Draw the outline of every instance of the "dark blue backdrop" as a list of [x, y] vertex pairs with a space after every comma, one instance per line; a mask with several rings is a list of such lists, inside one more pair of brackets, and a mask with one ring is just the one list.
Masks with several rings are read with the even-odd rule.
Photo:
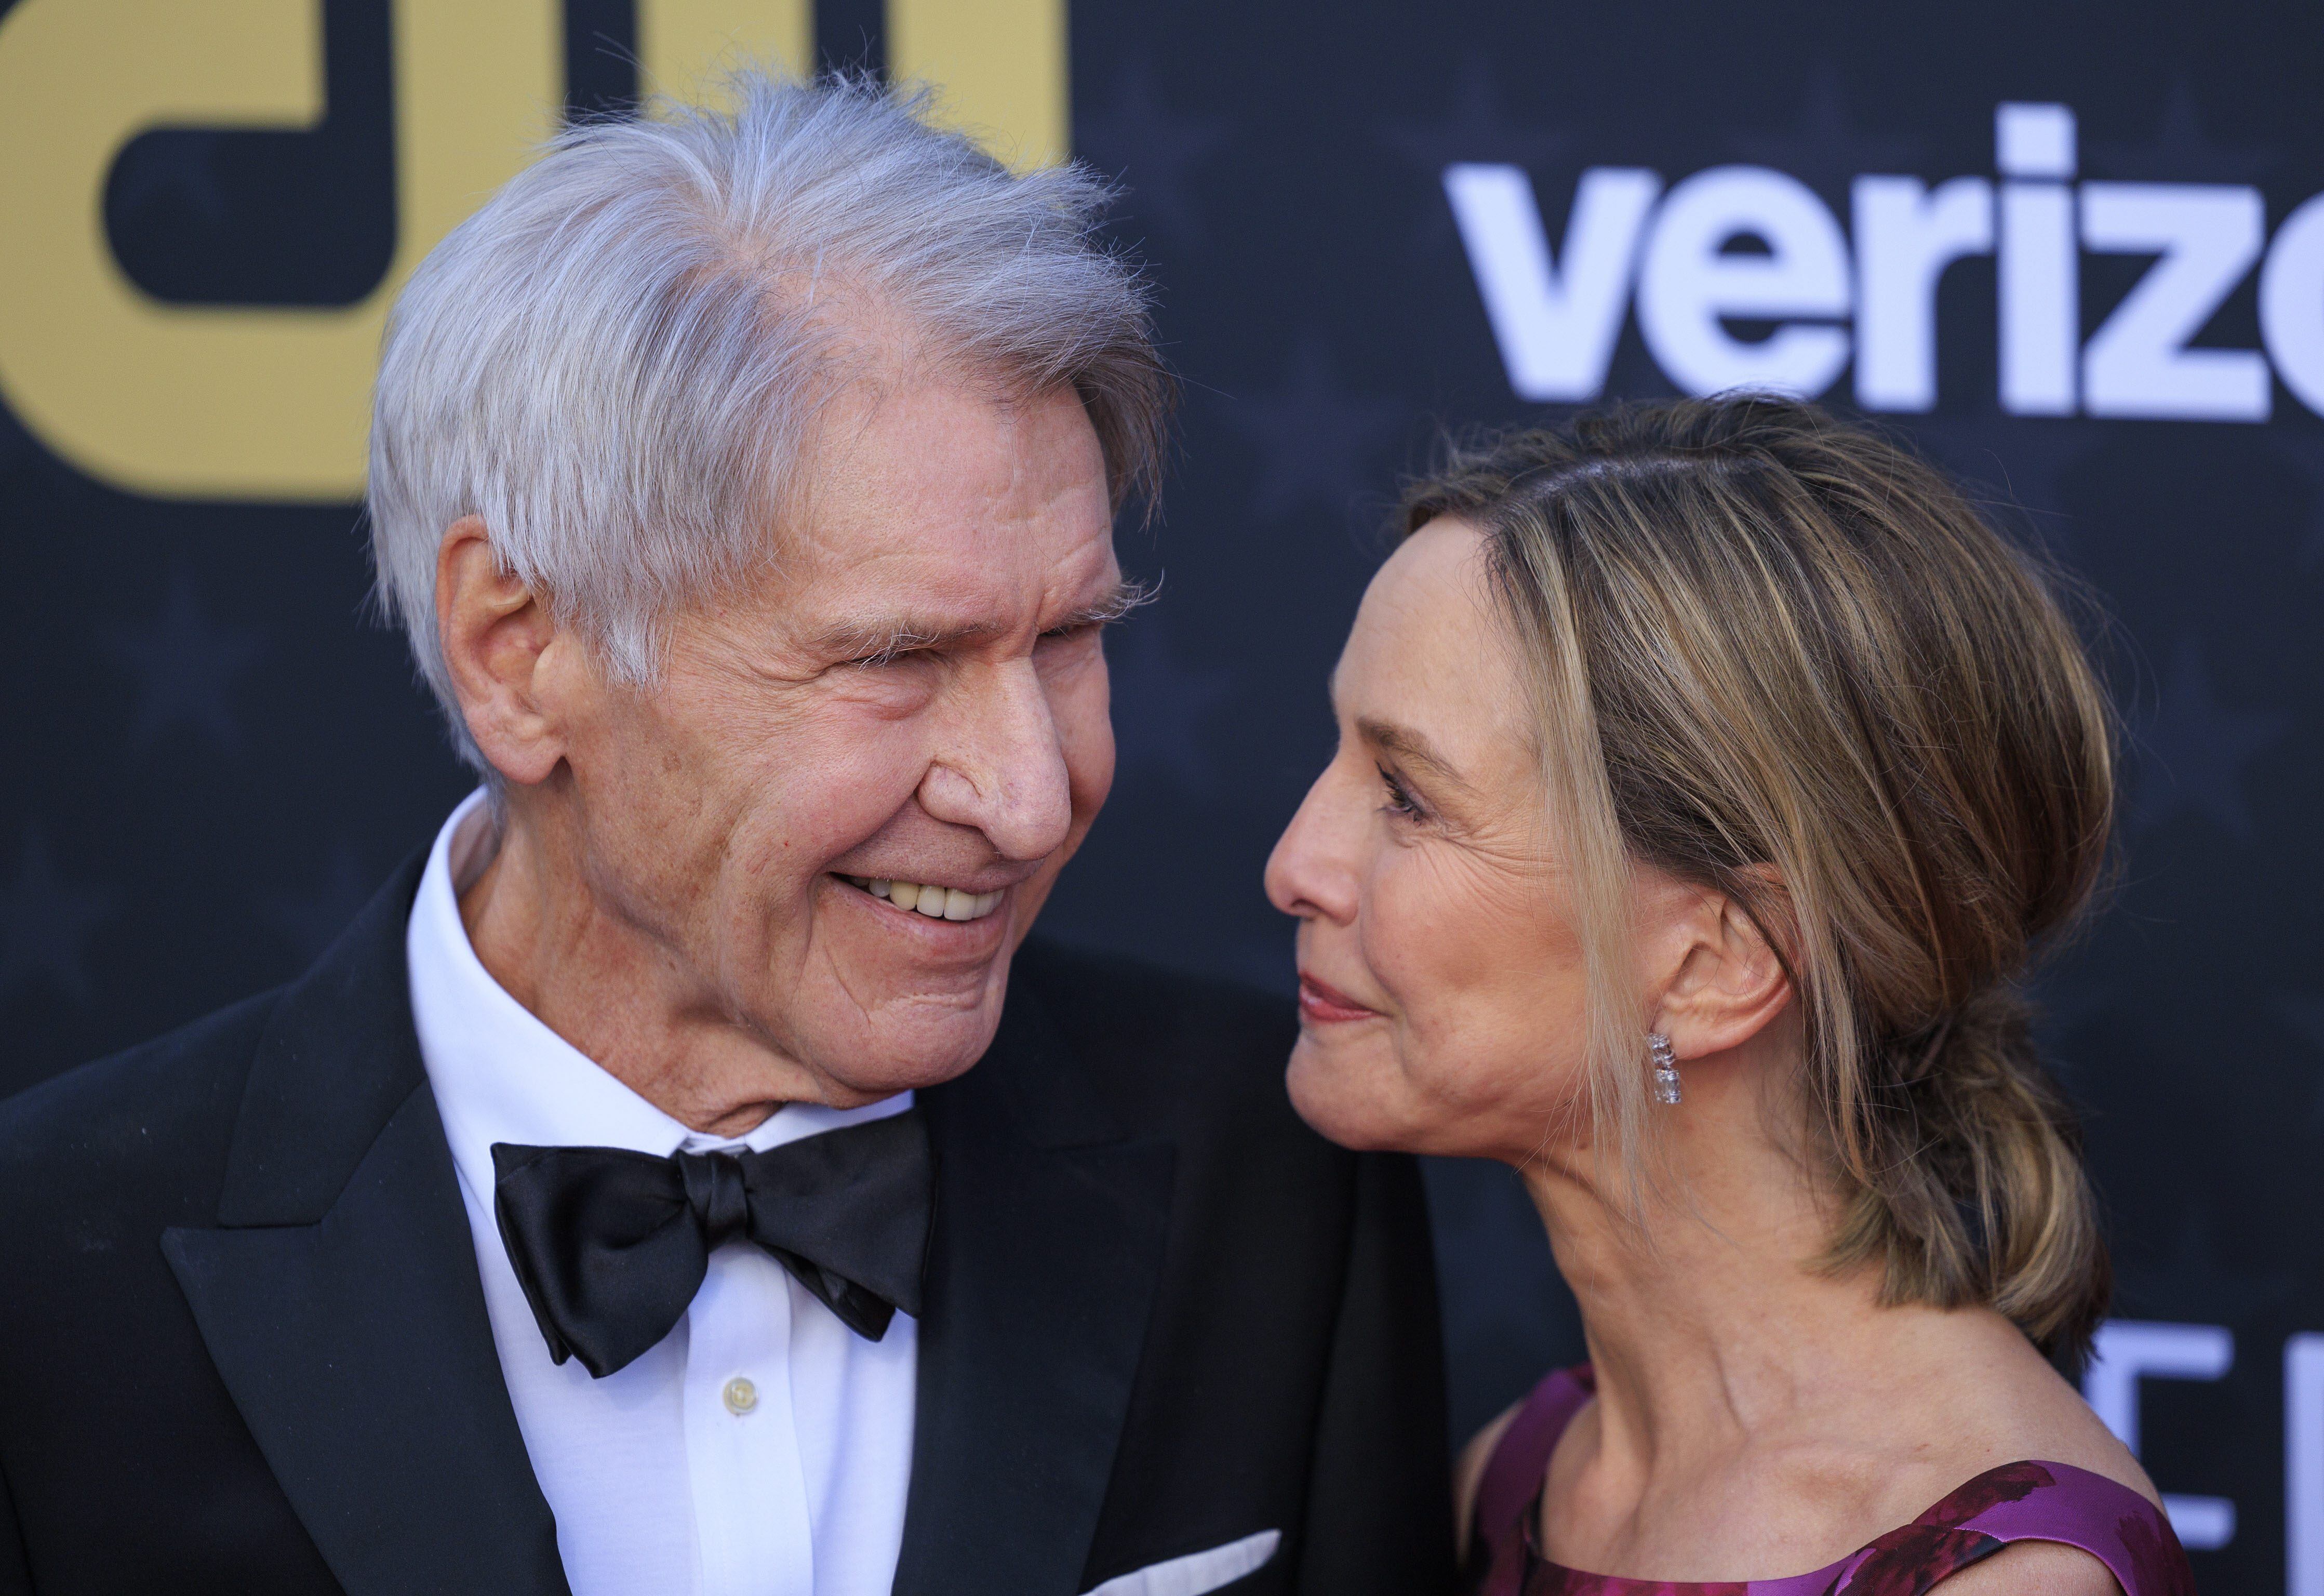
[[[2324, 1352], [2316, 1157], [2324, 1148], [2324, 973], [2317, 968], [2324, 706], [2324, 233], [2295, 212], [2324, 186], [2324, 127], [2314, 115], [2324, 14], [2288, 7], [1719, 7], [1074, 3], [1071, 42], [1076, 148], [1130, 186], [1117, 227], [1155, 265], [1171, 357], [1188, 380], [1182, 453], [1157, 529], [1125, 534], [1125, 563], [1167, 577], [1165, 598], [1112, 641], [1122, 761], [1115, 798], [1048, 912], [1053, 931], [1288, 990], [1289, 931], [1259, 893], [1260, 863], [1329, 746], [1322, 683], [1370, 567], [1395, 475], [1421, 462], [1436, 423], [1526, 417], [1533, 400], [1668, 393], [1738, 372], [1775, 373], [1842, 404], [1870, 403], [2089, 577], [2119, 621], [2108, 663], [2133, 732], [2123, 888], [2105, 921], [2043, 982], [2049, 1038], [2089, 1130], [2123, 1275], [2111, 1365], [2091, 1389], [2178, 1504], [2206, 1588], [2324, 1596]], [[465, 789], [393, 638], [364, 620], [366, 565], [352, 508], [180, 503], [124, 494], [76, 473], [0, 411], [0, 656], [9, 759], [0, 799], [0, 1091], [171, 1026], [298, 969]], [[333, 126], [293, 161], [163, 137], [129, 147], [105, 198], [115, 254], [148, 293], [185, 301], [341, 302], [368, 292], [392, 246], [383, 0], [327, 0]], [[1472, 1426], [1579, 1342], [1536, 1223], [1505, 1171], [1432, 1167], [1459, 1425]], [[570, 0], [574, 98], [619, 100], [623, 0]], [[824, 5], [825, 33], [877, 49], [878, 8]], [[2001, 105], [2036, 108], [1997, 147]]]

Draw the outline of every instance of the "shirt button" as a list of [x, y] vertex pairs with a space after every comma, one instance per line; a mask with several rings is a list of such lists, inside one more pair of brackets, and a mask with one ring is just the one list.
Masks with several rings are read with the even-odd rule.
[[758, 1396], [754, 1383], [747, 1378], [736, 1377], [725, 1383], [722, 1392], [723, 1400], [729, 1412], [738, 1416], [746, 1415], [756, 1409]]

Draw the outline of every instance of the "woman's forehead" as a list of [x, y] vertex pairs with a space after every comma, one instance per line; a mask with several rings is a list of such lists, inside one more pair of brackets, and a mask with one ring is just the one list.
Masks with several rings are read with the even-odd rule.
[[1523, 695], [1508, 629], [1492, 596], [1484, 540], [1476, 529], [1444, 520], [1423, 528], [1397, 549], [1373, 580], [1333, 683], [1340, 713], [1352, 720], [1372, 718], [1404, 724], [1424, 733], [1442, 752], [1480, 772], [1513, 735], [1524, 735]]
[[1432, 521], [1399, 546], [1371, 580], [1360, 610], [1349, 652], [1380, 653], [1410, 674], [1427, 675], [1439, 669], [1472, 662], [1500, 646], [1502, 630], [1491, 602], [1484, 539], [1473, 529], [1455, 521]]

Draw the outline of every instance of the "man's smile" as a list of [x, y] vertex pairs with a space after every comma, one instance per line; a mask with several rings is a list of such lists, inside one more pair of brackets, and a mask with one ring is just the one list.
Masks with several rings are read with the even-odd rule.
[[928, 918], [956, 922], [975, 921], [988, 917], [999, 907], [1006, 894], [1006, 889], [979, 893], [932, 883], [881, 880], [842, 874], [837, 879], [877, 899], [887, 901], [899, 910], [917, 913]]

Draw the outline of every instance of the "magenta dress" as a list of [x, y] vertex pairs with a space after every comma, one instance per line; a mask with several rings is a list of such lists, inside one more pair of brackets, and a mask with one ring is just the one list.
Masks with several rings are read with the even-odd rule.
[[2163, 1513], [2140, 1494], [2112, 1480], [2062, 1463], [2023, 1460], [1989, 1470], [1955, 1490], [1914, 1519], [1823, 1569], [1781, 1578], [1728, 1582], [1659, 1582], [1576, 1572], [1550, 1562], [1538, 1552], [1536, 1535], [1545, 1471], [1557, 1438], [1594, 1390], [1591, 1369], [1585, 1365], [1553, 1372], [1536, 1388], [1499, 1438], [1480, 1481], [1463, 1590], [1471, 1596], [1916, 1596], [2015, 1540], [2049, 1540], [2079, 1547], [2104, 1562], [2128, 1596], [2194, 1596], [2186, 1554]]

